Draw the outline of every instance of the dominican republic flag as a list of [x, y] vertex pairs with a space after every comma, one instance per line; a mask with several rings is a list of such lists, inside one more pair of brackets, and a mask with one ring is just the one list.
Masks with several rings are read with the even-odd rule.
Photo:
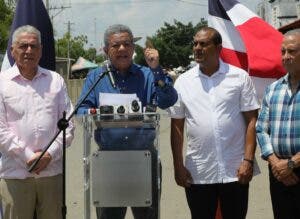
[[15, 29], [21, 26], [26, 25], [31, 25], [37, 28], [41, 33], [41, 41], [43, 48], [42, 52], [42, 56], [39, 63], [40, 66], [51, 70], [55, 70], [55, 54], [54, 41], [53, 30], [51, 22], [47, 11], [42, 0], [19, 0], [16, 9], [12, 25], [11, 27], [10, 36], [6, 52], [1, 69], [1, 71], [5, 70], [11, 67], [15, 63], [11, 55], [10, 50], [12, 42], [12, 35]]
[[236, 0], [209, 0], [209, 21], [210, 25], [219, 31], [222, 36], [223, 42], [223, 49], [221, 53], [221, 58], [226, 62], [244, 69], [249, 73], [253, 80], [259, 97], [262, 97], [265, 87], [272, 82], [286, 73], [282, 65], [281, 58], [281, 43], [283, 38], [282, 34], [246, 7]]

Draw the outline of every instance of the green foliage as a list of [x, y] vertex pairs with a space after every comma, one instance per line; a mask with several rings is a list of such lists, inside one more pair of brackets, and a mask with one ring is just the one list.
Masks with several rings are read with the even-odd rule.
[[85, 49], [85, 47], [88, 43], [88, 41], [87, 36], [83, 35], [77, 36], [73, 38], [69, 33], [67, 33], [60, 39], [56, 40], [55, 44], [56, 56], [59, 57], [68, 57], [69, 53], [69, 57], [75, 60], [76, 60], [80, 57], [82, 57], [86, 59], [91, 61], [95, 61], [97, 63], [101, 63], [104, 59], [105, 58], [101, 55], [97, 55], [96, 52], [97, 52], [95, 48], [91, 48]]
[[[148, 38], [155, 48], [159, 51], [160, 55], [160, 61], [161, 65], [165, 68], [171, 68], [181, 66], [188, 66], [191, 60], [190, 56], [192, 55], [192, 44], [191, 44], [193, 37], [198, 30], [202, 27], [207, 25], [207, 20], [201, 19], [199, 23], [194, 26], [191, 22], [184, 24], [178, 21], [174, 20], [174, 24], [164, 23], [164, 26], [159, 29], [154, 36]], [[61, 57], [68, 57], [68, 47], [69, 49], [70, 58], [77, 60], [80, 56], [92, 61], [99, 63], [103, 62], [105, 56], [96, 54], [96, 49], [94, 48], [84, 49], [88, 42], [87, 36], [83, 35], [72, 37], [67, 33], [60, 39], [56, 40], [56, 56]], [[134, 61], [139, 64], [146, 65], [143, 52], [144, 48], [139, 45], [135, 45], [135, 54]]]
[[[160, 56], [160, 63], [163, 67], [167, 68], [171, 68], [181, 66], [186, 66], [191, 62], [190, 56], [192, 53], [192, 44], [191, 44], [193, 37], [198, 30], [202, 27], [207, 25], [207, 21], [202, 18], [200, 22], [194, 26], [191, 22], [186, 25], [174, 19], [174, 24], [164, 23], [164, 26], [159, 29], [154, 36], [148, 38], [159, 52]], [[136, 46], [136, 54], [135, 61], [140, 64], [142, 64], [145, 62], [143, 58], [143, 50], [138, 46]]]
[[9, 36], [10, 27], [12, 23], [13, 15], [13, 6], [12, 8], [11, 4], [6, 3], [4, 0], [0, 0], [0, 41], [0, 52], [3, 53], [6, 51], [7, 45], [8, 40]]
[[139, 64], [142, 65], [147, 65], [143, 55], [144, 53], [144, 48], [139, 45], [135, 45], [135, 51], [134, 62]]
[[63, 38], [57, 40], [56, 43], [55, 48], [56, 46], [56, 56], [61, 57], [68, 57], [68, 53], [70, 57], [71, 58], [76, 59], [81, 56], [83, 57], [85, 54], [84, 46], [87, 42], [87, 36], [81, 35], [74, 38], [71, 37], [69, 33], [66, 33], [63, 37]]

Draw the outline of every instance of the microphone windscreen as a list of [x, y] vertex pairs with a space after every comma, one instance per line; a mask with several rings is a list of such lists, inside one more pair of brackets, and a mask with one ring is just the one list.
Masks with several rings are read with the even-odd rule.
[[111, 64], [110, 60], [105, 60], [103, 63], [103, 65], [108, 71], [111, 66]]

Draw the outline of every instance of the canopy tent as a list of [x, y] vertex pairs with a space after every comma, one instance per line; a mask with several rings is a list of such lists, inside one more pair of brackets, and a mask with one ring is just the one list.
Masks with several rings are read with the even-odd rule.
[[72, 65], [71, 70], [72, 72], [81, 70], [86, 69], [90, 69], [98, 67], [98, 65], [94, 63], [83, 58], [84, 57], [79, 57], [76, 62], [76, 63]]

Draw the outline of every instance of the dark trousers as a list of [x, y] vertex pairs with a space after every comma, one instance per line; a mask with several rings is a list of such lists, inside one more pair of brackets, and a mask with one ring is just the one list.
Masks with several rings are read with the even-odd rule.
[[220, 201], [221, 210], [223, 219], [243, 219], [246, 217], [248, 206], [248, 196], [249, 184], [243, 185], [237, 182], [231, 182], [233, 183], [215, 184], [193, 184], [190, 188], [186, 188], [186, 194], [187, 200], [191, 213], [192, 219], [215, 219], [216, 212], [218, 201], [219, 199]]
[[[299, 219], [300, 217], [300, 183], [297, 184], [292, 186], [286, 186], [275, 178], [269, 166], [270, 192], [271, 196], [274, 219]], [[293, 171], [300, 177], [300, 168], [299, 168]]]

